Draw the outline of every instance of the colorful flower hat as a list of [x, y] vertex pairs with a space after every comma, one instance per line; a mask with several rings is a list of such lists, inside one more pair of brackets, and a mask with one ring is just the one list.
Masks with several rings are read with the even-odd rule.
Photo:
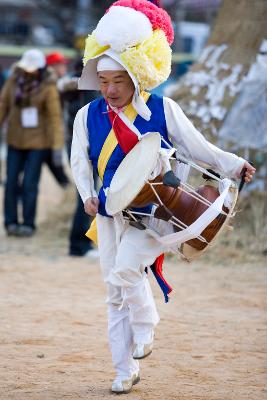
[[173, 41], [174, 35], [171, 19], [166, 11], [147, 0], [120, 0], [113, 3], [99, 22], [95, 30], [87, 37], [86, 42], [84, 56], [84, 68], [79, 83], [79, 89], [92, 90], [98, 90], [99, 86], [96, 69], [98, 58], [105, 54], [119, 62], [127, 71], [135, 84], [137, 90], [152, 89], [164, 82], [169, 76], [171, 69], [171, 50], [170, 46]]

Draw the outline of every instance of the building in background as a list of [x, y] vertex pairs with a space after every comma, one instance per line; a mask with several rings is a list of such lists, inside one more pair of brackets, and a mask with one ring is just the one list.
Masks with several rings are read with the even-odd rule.
[[[114, 0], [59, 0], [0, 0], [0, 63], [5, 71], [28, 47], [41, 47], [45, 53], [59, 50], [67, 57], [74, 58], [78, 53], [83, 51], [85, 38], [95, 27], [97, 22]], [[175, 32], [175, 40], [173, 46], [173, 70], [171, 79], [176, 79], [184, 73], [196, 58], [205, 44], [209, 34], [211, 24], [222, 0], [161, 0], [160, 3], [171, 16]], [[76, 53], [72, 50], [76, 48]]]
[[[71, 47], [78, 43], [81, 48], [81, 39], [87, 36], [88, 32], [93, 30], [97, 22], [104, 12], [114, 1], [112, 0], [68, 0], [67, 2], [63, 0], [0, 0], [0, 44], [38, 45], [45, 46], [57, 45]], [[176, 33], [176, 39], [173, 49], [175, 52], [180, 51], [184, 51], [184, 48], [189, 48], [188, 33], [185, 40], [180, 41], [180, 34], [184, 35], [185, 28], [178, 25], [185, 22], [211, 24], [221, 3], [221, 0], [161, 0], [161, 4], [171, 16]], [[186, 40], [186, 44], [182, 43]]]

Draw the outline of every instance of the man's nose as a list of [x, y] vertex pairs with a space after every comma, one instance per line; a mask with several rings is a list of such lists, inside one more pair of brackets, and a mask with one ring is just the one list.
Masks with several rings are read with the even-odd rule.
[[108, 86], [107, 90], [107, 94], [108, 96], [112, 96], [112, 95], [116, 94], [116, 86], [112, 83], [111, 82]]

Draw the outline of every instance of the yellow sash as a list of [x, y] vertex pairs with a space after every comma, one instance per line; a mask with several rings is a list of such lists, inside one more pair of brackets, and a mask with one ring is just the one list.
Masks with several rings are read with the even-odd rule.
[[[98, 163], [98, 173], [101, 180], [103, 180], [104, 173], [108, 162], [110, 158], [118, 143], [117, 139], [114, 132], [113, 127], [109, 133], [103, 145], [99, 156]], [[85, 235], [90, 239], [97, 245], [97, 229], [96, 218], [94, 218], [89, 229]], [[137, 116], [137, 112], [133, 107], [131, 102], [126, 108], [124, 112], [125, 116], [133, 123]], [[142, 92], [142, 96], [146, 103], [149, 98], [150, 94], [146, 92]]]

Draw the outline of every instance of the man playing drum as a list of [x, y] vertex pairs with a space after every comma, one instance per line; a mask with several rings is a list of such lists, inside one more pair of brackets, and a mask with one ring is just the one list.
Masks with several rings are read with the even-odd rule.
[[[103, 278], [107, 286], [108, 322], [109, 343], [116, 375], [111, 388], [114, 393], [128, 393], [140, 379], [139, 360], [149, 355], [152, 351], [154, 330], [159, 318], [145, 269], [153, 264], [166, 249], [145, 230], [140, 230], [119, 218], [112, 218], [106, 211], [106, 197], [112, 178], [122, 161], [146, 132], [159, 132], [162, 138], [162, 147], [166, 148], [169, 144], [180, 148], [194, 160], [204, 162], [234, 178], [240, 177], [241, 171], [246, 168], [246, 183], [251, 180], [255, 170], [247, 161], [235, 155], [221, 150], [208, 142], [194, 127], [176, 103], [169, 98], [157, 96], [144, 91], [156, 87], [168, 78], [171, 65], [171, 54], [170, 45], [173, 39], [173, 32], [170, 18], [165, 11], [146, 0], [121, 0], [114, 3], [100, 21], [92, 34], [88, 36], [85, 51], [83, 72], [79, 84], [80, 89], [101, 90], [102, 96], [79, 110], [74, 123], [71, 162], [74, 179], [84, 203], [85, 210], [89, 215], [96, 216], [97, 236]], [[93, 179], [93, 167], [97, 170], [103, 184], [97, 196]]]

